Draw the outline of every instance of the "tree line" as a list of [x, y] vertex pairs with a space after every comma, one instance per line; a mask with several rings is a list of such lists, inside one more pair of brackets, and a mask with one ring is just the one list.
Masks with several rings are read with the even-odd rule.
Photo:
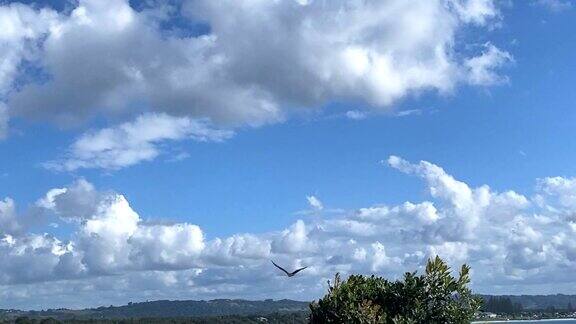
[[518, 303], [513, 303], [509, 297], [501, 296], [492, 296], [484, 301], [484, 306], [483, 304], [482, 310], [489, 312], [501, 314], [515, 314], [520, 313], [524, 310], [522, 304]]

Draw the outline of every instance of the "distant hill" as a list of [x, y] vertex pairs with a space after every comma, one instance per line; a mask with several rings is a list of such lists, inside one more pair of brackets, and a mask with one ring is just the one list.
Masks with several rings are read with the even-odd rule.
[[[255, 301], [236, 299], [218, 299], [205, 301], [181, 300], [164, 300], [134, 303], [122, 306], [101, 307], [81, 310], [53, 309], [38, 311], [0, 310], [0, 319], [12, 319], [25, 316], [32, 318], [53, 318], [61, 320], [80, 319], [114, 319], [137, 318], [198, 318], [240, 316], [248, 317], [272, 315], [279, 316], [283, 314], [296, 314], [300, 318], [304, 318], [309, 309], [308, 302], [289, 300], [269, 300]], [[497, 296], [509, 298], [515, 304], [521, 304], [525, 310], [545, 310], [553, 307], [559, 310], [568, 309], [569, 305], [576, 309], [576, 295], [569, 295], [557, 294], [555, 295], [507, 295]], [[492, 295], [478, 295], [488, 301]], [[295, 322], [293, 318], [289, 321]]]
[[[571, 305], [575, 311], [576, 309], [576, 295], [571, 295], [557, 294], [555, 295], [500, 295], [497, 297], [502, 297], [509, 298], [513, 304], [521, 304], [525, 310], [544, 310], [548, 309], [552, 307], [559, 310], [566, 310]], [[493, 295], [479, 295], [486, 301]]]
[[254, 301], [235, 299], [218, 299], [206, 301], [196, 301], [190, 300], [178, 301], [164, 300], [136, 303], [120, 306], [101, 307], [81, 310], [53, 309], [38, 311], [0, 310], [0, 318], [13, 318], [25, 316], [33, 318], [46, 318], [50, 317], [62, 320], [67, 319], [110, 319], [133, 318], [200, 317], [238, 315], [245, 316], [304, 312], [308, 311], [308, 302], [288, 300], [272, 300]]

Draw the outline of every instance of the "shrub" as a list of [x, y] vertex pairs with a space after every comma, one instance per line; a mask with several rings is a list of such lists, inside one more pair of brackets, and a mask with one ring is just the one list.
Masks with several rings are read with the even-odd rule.
[[468, 286], [470, 268], [466, 265], [462, 266], [458, 278], [454, 278], [450, 273], [450, 269], [440, 257], [428, 260], [425, 273], [418, 276], [416, 272], [405, 274], [402, 280], [392, 282], [380, 277], [373, 276], [352, 275], [346, 280], [342, 281], [338, 273], [335, 277], [333, 283], [329, 283], [328, 293], [321, 299], [310, 305], [311, 313], [309, 319], [310, 323], [388, 323], [392, 324], [431, 323], [470, 323], [475, 313], [480, 308], [481, 300], [473, 296]]

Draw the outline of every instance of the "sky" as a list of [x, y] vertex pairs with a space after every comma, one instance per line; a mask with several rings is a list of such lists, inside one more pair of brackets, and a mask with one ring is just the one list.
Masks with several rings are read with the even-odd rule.
[[[439, 254], [455, 269], [465, 262], [472, 267], [472, 289], [486, 294], [529, 294], [574, 293], [576, 285], [576, 184], [575, 97], [576, 3], [566, 0], [363, 0], [192, 0], [186, 1], [62, 0], [58, 1], [0, 1], [0, 308], [40, 309], [61, 307], [80, 308], [158, 299], [283, 298], [310, 300], [321, 297], [336, 272], [374, 274], [394, 279], [406, 271], [422, 270], [428, 258]], [[270, 264], [270, 259], [289, 268], [309, 266], [289, 281]]]

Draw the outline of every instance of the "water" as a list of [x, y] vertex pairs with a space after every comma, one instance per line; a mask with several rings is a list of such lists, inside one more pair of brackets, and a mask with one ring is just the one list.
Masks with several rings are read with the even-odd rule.
[[576, 324], [576, 319], [548, 319], [546, 320], [520, 320], [498, 321], [481, 321], [473, 322], [474, 324], [489, 323], [505, 323], [514, 324], [512, 323], [525, 324], [533, 323], [540, 324]]

